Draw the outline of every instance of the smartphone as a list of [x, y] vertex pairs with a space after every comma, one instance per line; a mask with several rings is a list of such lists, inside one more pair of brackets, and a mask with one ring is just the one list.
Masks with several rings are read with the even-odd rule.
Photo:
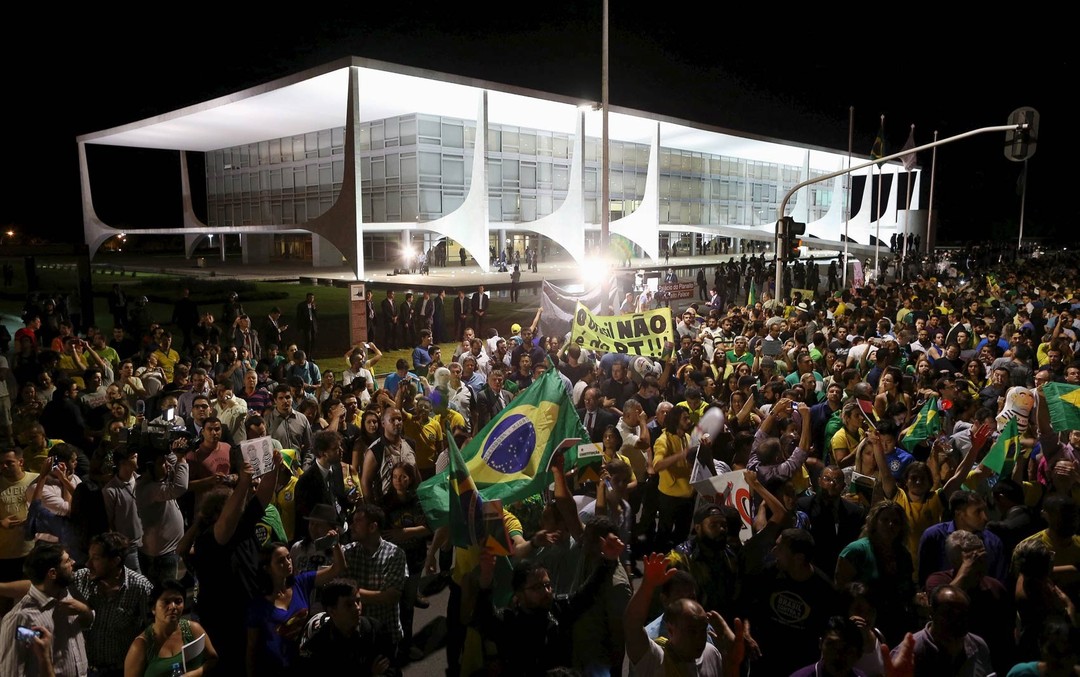
[[137, 400], [135, 404], [135, 412], [136, 416], [143, 416], [145, 413], [145, 402], [142, 400]]
[[338, 539], [337, 535], [327, 535], [321, 538], [317, 539], [312, 543], [315, 547], [316, 551], [320, 551], [328, 549], [332, 547], [338, 543]]
[[16, 640], [23, 645], [28, 645], [36, 638], [40, 638], [43, 634], [39, 631], [37, 631], [25, 626], [17, 626], [16, 636]]
[[164, 419], [167, 421], [173, 421], [175, 418], [175, 407], [169, 407], [165, 412]]

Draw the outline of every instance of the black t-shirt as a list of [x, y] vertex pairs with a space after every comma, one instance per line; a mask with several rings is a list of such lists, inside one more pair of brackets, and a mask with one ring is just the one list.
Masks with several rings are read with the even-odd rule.
[[249, 601], [261, 594], [258, 586], [259, 554], [259, 544], [256, 527], [266, 511], [257, 498], [251, 498], [247, 504], [231, 539], [224, 545], [217, 543], [212, 527], [205, 530], [196, 538], [194, 562], [199, 582], [198, 602], [200, 617], [204, 619], [211, 615], [238, 618], [242, 627]]
[[762, 649], [762, 657], [755, 667], [761, 674], [788, 675], [801, 667], [815, 662], [820, 657], [819, 638], [828, 618], [833, 614], [837, 605], [835, 591], [831, 580], [816, 567], [812, 576], [805, 581], [797, 581], [781, 573], [772, 565], [749, 588], [749, 607], [744, 607], [752, 622], [753, 634]]
[[836, 358], [846, 361], [847, 357], [852, 346], [852, 344], [848, 339], [843, 342], [834, 339], [829, 345], [829, 349], [835, 354]]

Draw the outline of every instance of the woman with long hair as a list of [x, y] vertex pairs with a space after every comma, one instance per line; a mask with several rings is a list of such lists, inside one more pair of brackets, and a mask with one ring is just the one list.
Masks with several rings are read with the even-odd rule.
[[875, 396], [874, 407], [875, 412], [879, 418], [891, 418], [901, 426], [907, 418], [910, 406], [910, 399], [907, 394], [901, 391], [902, 372], [898, 368], [890, 366], [882, 372], [879, 382], [877, 395]]
[[389, 528], [383, 531], [383, 537], [405, 550], [408, 576], [398, 604], [404, 635], [398, 647], [398, 654], [403, 661], [407, 658], [417, 659], [421, 657], [419, 650], [413, 651], [412, 642], [412, 631], [414, 607], [427, 608], [430, 604], [418, 591], [427, 552], [427, 539], [431, 532], [424, 512], [415, 491], [421, 480], [419, 471], [413, 463], [397, 462], [391, 469], [392, 491], [382, 498]]
[[914, 580], [914, 561], [907, 548], [907, 536], [909, 527], [904, 509], [895, 501], [882, 501], [871, 507], [861, 537], [844, 548], [840, 554], [835, 571], [835, 583], [838, 588], [857, 581], [868, 585], [875, 608], [891, 610], [889, 614], [881, 619], [881, 629], [891, 645], [900, 640], [914, 625], [913, 605], [915, 591]]
[[[260, 585], [265, 596], [252, 600], [248, 610], [246, 666], [248, 677], [291, 674], [297, 662], [300, 637], [306, 624], [315, 588], [326, 584], [346, 571], [346, 565], [340, 544], [334, 546], [332, 564], [317, 571], [310, 571], [294, 574], [290, 549], [285, 543], [275, 542], [267, 545], [260, 552]], [[328, 535], [337, 537], [337, 532], [332, 530]]]
[[[182, 583], [170, 579], [162, 582], [152, 593], [153, 623], [132, 642], [125, 660], [124, 677], [170, 677], [186, 666], [185, 677], [202, 677], [207, 667], [212, 669], [217, 660], [217, 653], [210, 637], [199, 623], [183, 618], [186, 590]], [[205, 635], [205, 645], [202, 653], [186, 664], [182, 650], [183, 646]]]

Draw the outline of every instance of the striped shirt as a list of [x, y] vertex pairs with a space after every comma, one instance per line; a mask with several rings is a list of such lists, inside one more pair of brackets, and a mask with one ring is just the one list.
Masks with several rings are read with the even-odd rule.
[[0, 659], [0, 675], [7, 677], [35, 677], [42, 673], [31, 648], [15, 639], [17, 627], [43, 627], [53, 634], [52, 656], [55, 674], [59, 677], [80, 677], [88, 673], [88, 664], [82, 631], [78, 617], [60, 605], [61, 599], [49, 596], [32, 585], [29, 591], [3, 619], [0, 629], [0, 644], [3, 648]]
[[[360, 589], [379, 592], [391, 589], [403, 591], [407, 572], [406, 555], [399, 546], [382, 539], [380, 543], [373, 553], [368, 554], [358, 542], [350, 543], [343, 548], [349, 576], [355, 581]], [[379, 620], [386, 624], [395, 642], [399, 642], [403, 636], [398, 603], [388, 604], [363, 603], [362, 614]]]

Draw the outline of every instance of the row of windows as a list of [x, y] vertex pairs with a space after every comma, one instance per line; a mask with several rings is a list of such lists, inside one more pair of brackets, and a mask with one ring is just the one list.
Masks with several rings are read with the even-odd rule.
[[[475, 125], [466, 121], [422, 115], [410, 115], [362, 124], [360, 170], [364, 219], [377, 222], [433, 220], [453, 211], [462, 204], [470, 182]], [[344, 129], [338, 128], [207, 153], [207, 187], [212, 225], [255, 224], [298, 224], [322, 214], [337, 195], [344, 177]], [[660, 193], [664, 199], [661, 217], [663, 223], [758, 223], [770, 219], [779, 196], [802, 178], [800, 168], [663, 148], [660, 152]], [[487, 134], [489, 211], [492, 221], [530, 221], [552, 213], [569, 188], [571, 138], [566, 134], [493, 126]], [[630, 213], [644, 196], [649, 152], [648, 145], [612, 142], [609, 195], [622, 213]], [[586, 139], [584, 182], [587, 221], [598, 222], [599, 139]], [[824, 213], [831, 201], [831, 189], [812, 189], [810, 209]]]

